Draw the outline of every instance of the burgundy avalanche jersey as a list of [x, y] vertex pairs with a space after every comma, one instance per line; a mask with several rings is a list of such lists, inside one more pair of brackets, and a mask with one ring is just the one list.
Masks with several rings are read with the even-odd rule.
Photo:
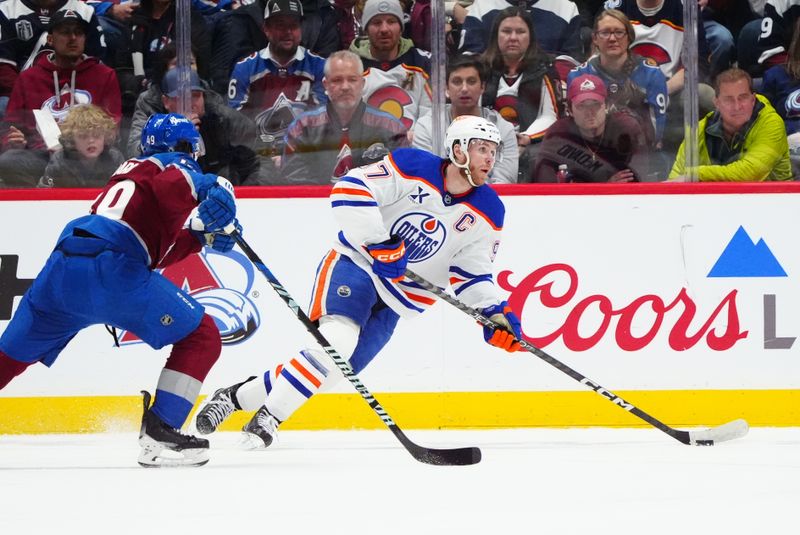
[[[198, 192], [210, 187], [216, 178], [212, 175], [203, 175], [197, 163], [182, 153], [166, 153], [131, 159], [121, 164], [92, 206], [92, 213], [120, 223], [132, 231], [148, 255], [148, 263], [152, 269], [160, 264], [181, 239], [181, 233], [188, 234], [184, 226], [191, 212], [198, 205]], [[191, 247], [199, 249], [199, 242], [189, 235], [192, 240]], [[94, 229], [86, 229], [96, 234]]]

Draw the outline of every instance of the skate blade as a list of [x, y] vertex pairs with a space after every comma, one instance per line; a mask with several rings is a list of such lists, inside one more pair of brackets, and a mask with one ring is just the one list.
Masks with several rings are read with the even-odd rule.
[[248, 432], [242, 432], [239, 440], [237, 446], [239, 449], [249, 451], [264, 450], [269, 448], [259, 436]]
[[140, 440], [142, 448], [138, 458], [138, 462], [142, 467], [151, 468], [196, 467], [205, 465], [209, 460], [209, 450], [206, 448], [198, 448], [186, 449], [179, 451], [167, 449], [160, 444], [150, 439]]

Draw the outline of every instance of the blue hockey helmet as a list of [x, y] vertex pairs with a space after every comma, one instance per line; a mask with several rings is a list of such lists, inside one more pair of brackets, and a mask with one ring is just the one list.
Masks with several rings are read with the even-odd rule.
[[143, 156], [147, 156], [158, 153], [171, 152], [185, 152], [192, 155], [195, 160], [205, 154], [205, 148], [201, 135], [193, 124], [181, 114], [152, 114], [142, 129], [140, 149]]

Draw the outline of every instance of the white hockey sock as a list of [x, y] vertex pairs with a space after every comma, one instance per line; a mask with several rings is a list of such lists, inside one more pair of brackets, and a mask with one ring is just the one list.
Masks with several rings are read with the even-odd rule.
[[267, 395], [266, 387], [262, 376], [247, 382], [240, 386], [236, 392], [236, 400], [241, 408], [246, 411], [253, 411], [257, 410], [262, 406]]
[[[343, 377], [341, 373], [328, 356], [321, 350], [306, 349], [300, 352], [299, 356], [291, 360], [269, 377], [272, 388], [267, 397], [265, 405], [271, 414], [283, 422], [287, 419], [314, 394], [321, 390], [328, 390]], [[360, 330], [354, 322], [341, 316], [326, 316], [320, 319], [320, 330], [325, 337], [337, 350], [342, 358], [349, 359], [356, 347]]]

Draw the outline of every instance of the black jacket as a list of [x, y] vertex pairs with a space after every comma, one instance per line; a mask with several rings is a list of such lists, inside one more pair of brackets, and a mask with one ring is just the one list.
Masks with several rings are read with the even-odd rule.
[[[542, 55], [540, 59], [521, 73], [522, 78], [518, 89], [517, 120], [522, 132], [538, 117], [541, 99], [542, 82], [545, 78], [552, 86], [557, 96], [561, 95], [561, 82], [550, 56]], [[503, 75], [502, 70], [492, 69], [482, 98], [482, 105], [494, 109], [500, 80]], [[563, 102], [557, 102], [556, 112], [558, 116], [563, 116]]]
[[[251, 147], [255, 137], [255, 124], [248, 118], [239, 112], [227, 106], [222, 96], [207, 88], [204, 92], [206, 114], [201, 119], [200, 132], [204, 142], [206, 153], [198, 162], [203, 171], [223, 175], [235, 185], [255, 185], [260, 162]], [[126, 149], [129, 157], [138, 156], [142, 128], [152, 113], [167, 113], [162, 102], [162, 94], [159, 88], [155, 84], [139, 96], [134, 111]]]
[[[121, 91], [123, 113], [128, 116], [132, 111], [138, 96], [147, 86], [147, 82], [152, 80], [155, 57], [164, 46], [175, 39], [176, 35], [175, 23], [176, 13], [174, 2], [159, 20], [151, 17], [152, 0], [142, 0], [140, 7], [134, 11], [130, 21], [125, 27], [126, 31], [116, 55], [115, 63]], [[208, 79], [210, 70], [211, 44], [209, 36], [212, 32], [211, 25], [199, 11], [191, 9], [191, 38], [192, 46], [197, 62], [197, 71], [202, 79]], [[144, 77], [135, 75], [133, 67], [133, 53], [143, 54]]]

